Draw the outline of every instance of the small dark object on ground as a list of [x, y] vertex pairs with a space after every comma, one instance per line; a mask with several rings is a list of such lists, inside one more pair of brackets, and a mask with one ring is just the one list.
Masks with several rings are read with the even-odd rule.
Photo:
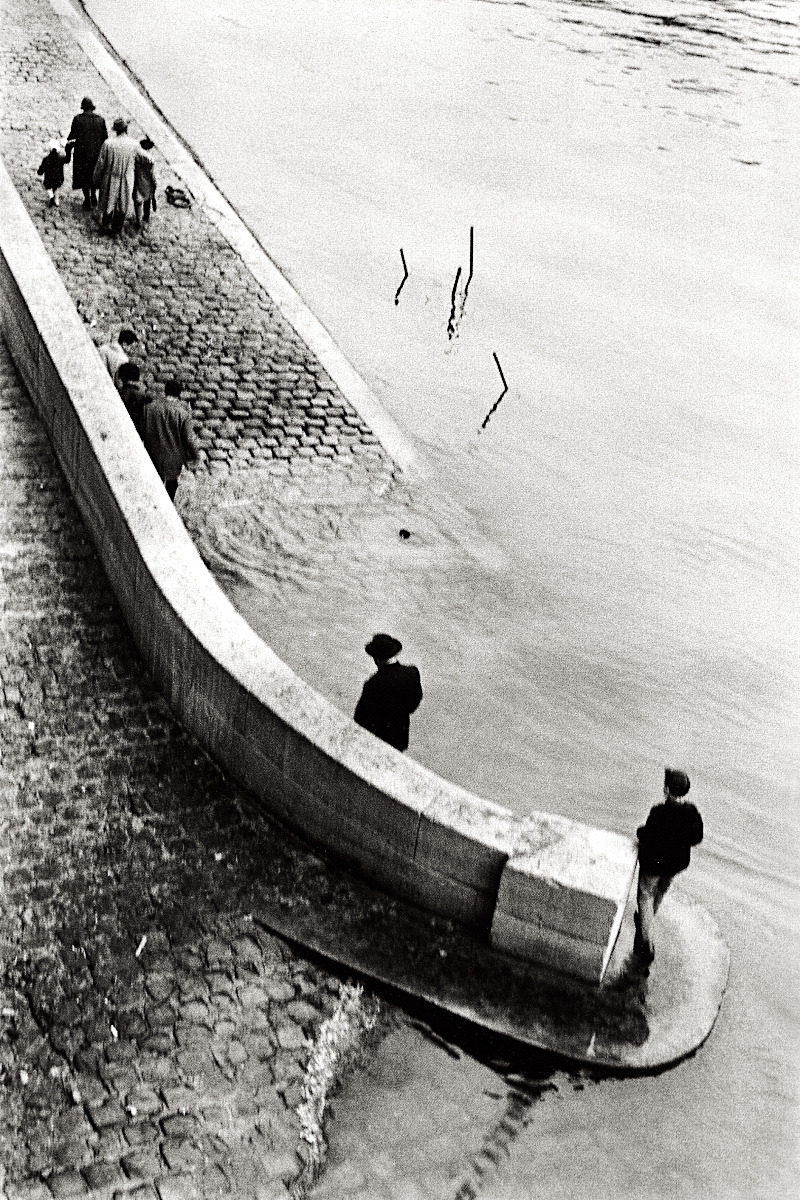
[[411, 532], [404, 528], [399, 529], [399, 537], [404, 540], [408, 540], [411, 536]]
[[192, 202], [187, 192], [179, 188], [174, 188], [169, 184], [165, 189], [165, 191], [168, 203], [176, 207], [190, 209]]

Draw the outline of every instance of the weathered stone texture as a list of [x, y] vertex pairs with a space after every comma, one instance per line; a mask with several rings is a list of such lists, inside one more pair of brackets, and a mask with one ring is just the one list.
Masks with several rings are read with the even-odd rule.
[[258, 1163], [273, 1164], [280, 1187], [302, 1173], [300, 1126], [293, 1111], [307, 1059], [309, 1039], [330, 1009], [337, 984], [250, 920], [262, 886], [280, 873], [300, 846], [248, 810], [248, 802], [175, 722], [145, 675], [38, 419], [2, 347], [0, 351], [0, 872], [0, 1078], [0, 1157], [9, 1196], [111, 1195], [141, 1185], [143, 1198], [224, 1190], [243, 1197], [257, 1195]]

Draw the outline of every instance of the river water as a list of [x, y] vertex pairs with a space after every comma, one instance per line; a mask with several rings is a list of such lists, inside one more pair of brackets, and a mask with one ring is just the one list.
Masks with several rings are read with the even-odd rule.
[[[420, 452], [421, 473], [409, 486], [376, 498], [299, 483], [287, 498], [265, 493], [213, 515], [205, 550], [239, 607], [285, 659], [345, 710], [353, 705], [367, 665], [360, 647], [378, 627], [397, 633], [422, 669], [426, 698], [413, 726], [411, 754], [446, 776], [517, 811], [543, 807], [623, 831], [635, 828], [657, 797], [664, 762], [687, 769], [708, 831], [685, 882], [716, 914], [732, 951], [731, 985], [712, 1038], [692, 1060], [657, 1078], [575, 1083], [562, 1074], [529, 1112], [506, 1161], [482, 1180], [482, 1196], [775, 1197], [798, 1193], [798, 953], [800, 521], [797, 326], [800, 170], [797, 5], [743, 0], [650, 0], [646, 3], [527, 0], [137, 0], [88, 0], [87, 8]], [[454, 1095], [451, 1057], [402, 1045], [404, 1101], [357, 1131], [358, 1092], [343, 1098], [339, 1152], [373, 1195], [448, 1195], [408, 1124], [438, 1110], [434, 1080]], [[474, 1104], [476, 1147], [493, 1116]], [[495, 354], [509, 388], [484, 430], [480, 425], [502, 390]], [[396, 305], [402, 247], [410, 274]], [[279, 546], [263, 534], [286, 515]], [[464, 300], [473, 228], [473, 275]]]

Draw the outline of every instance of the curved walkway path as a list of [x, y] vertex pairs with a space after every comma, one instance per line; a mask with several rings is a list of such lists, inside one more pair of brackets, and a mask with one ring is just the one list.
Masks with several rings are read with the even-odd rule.
[[131, 1191], [140, 1200], [162, 1200], [222, 1194], [277, 1200], [301, 1177], [310, 1152], [297, 1113], [314, 1036], [339, 1003], [340, 982], [291, 951], [253, 920], [266, 878], [291, 868], [302, 847], [248, 808], [248, 802], [175, 721], [147, 677], [41, 425], [0, 342], [0, 548], [3, 596], [0, 653], [2, 756], [0, 763], [0, 964], [2, 988], [0, 1183], [9, 1199]]

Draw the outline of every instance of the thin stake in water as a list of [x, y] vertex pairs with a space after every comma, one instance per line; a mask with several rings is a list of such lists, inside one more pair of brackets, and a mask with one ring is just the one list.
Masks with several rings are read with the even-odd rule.
[[493, 351], [493, 356], [502, 380], [504, 387], [502, 392], [484, 419], [481, 426], [481, 432], [486, 428], [491, 417], [498, 407], [508, 390], [508, 386], [505, 379], [497, 354]]
[[399, 296], [406, 280], [409, 276], [409, 275], [403, 250], [401, 247], [400, 253], [405, 273], [400, 285], [397, 290], [395, 297], [395, 305], [399, 305]]

